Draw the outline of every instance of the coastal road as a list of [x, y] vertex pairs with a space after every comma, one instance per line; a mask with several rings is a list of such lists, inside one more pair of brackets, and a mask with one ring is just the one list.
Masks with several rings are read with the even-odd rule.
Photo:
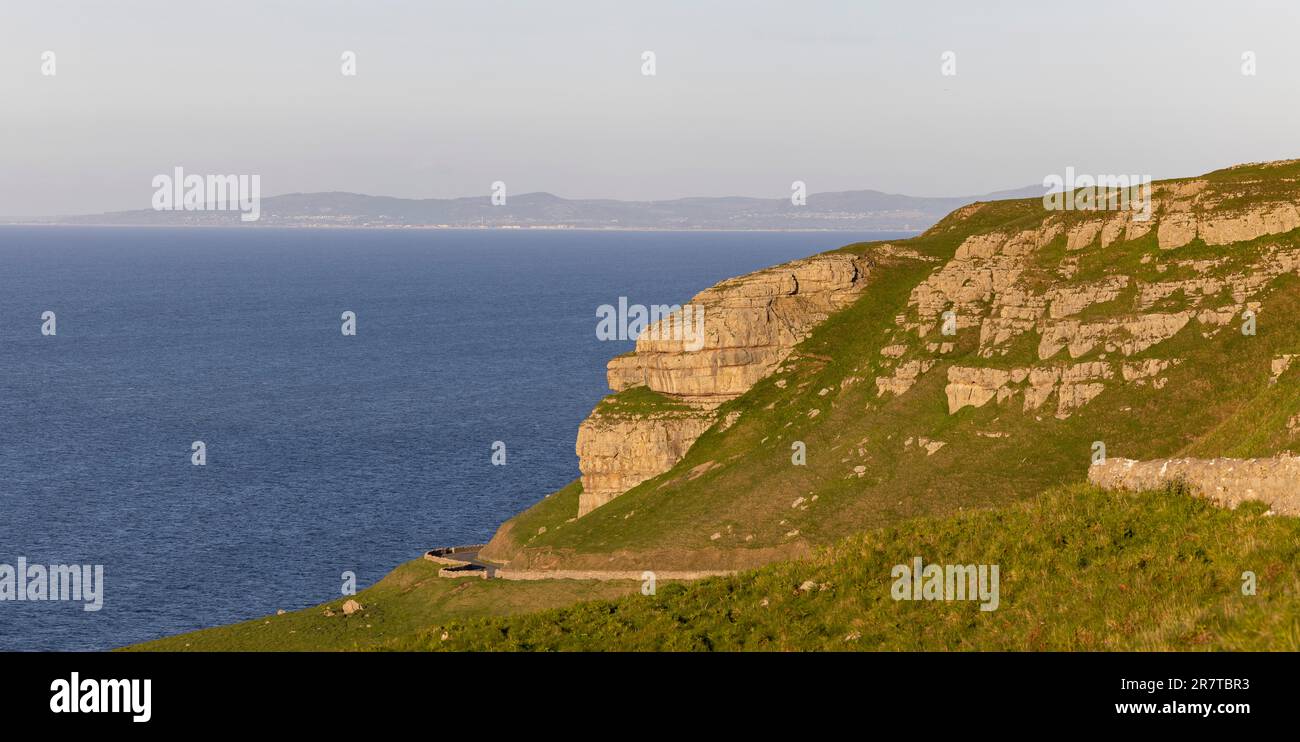
[[452, 558], [464, 561], [474, 565], [482, 567], [487, 570], [489, 578], [494, 578], [497, 567], [491, 563], [479, 560], [479, 550], [457, 552], [449, 556]]

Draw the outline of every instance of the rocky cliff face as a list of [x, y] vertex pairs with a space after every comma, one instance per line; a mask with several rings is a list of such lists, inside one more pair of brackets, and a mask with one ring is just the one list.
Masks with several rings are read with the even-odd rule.
[[[1260, 178], [1267, 188], [1246, 178], [1205, 178], [1152, 185], [1148, 206], [1055, 212], [1033, 204], [1015, 227], [968, 228], [990, 204], [966, 206], [927, 233], [965, 232], [953, 255], [912, 289], [906, 310], [894, 319], [894, 333], [879, 350], [881, 371], [874, 380], [877, 398], [902, 396], [937, 367], [945, 370], [948, 413], [1012, 401], [1025, 413], [1067, 419], [1116, 384], [1161, 390], [1180, 358], [1153, 356], [1162, 345], [1188, 329], [1210, 338], [1259, 311], [1262, 292], [1281, 275], [1300, 272], [1300, 249], [1266, 239], [1300, 227], [1300, 183], [1293, 178]], [[643, 387], [690, 409], [632, 418], [593, 414], [583, 425], [577, 442], [584, 487], [582, 515], [674, 465], [713, 422], [712, 409], [742, 394], [774, 369], [817, 324], [858, 297], [872, 258], [838, 253], [805, 259], [721, 283], [691, 300], [705, 312], [705, 337], [697, 349], [649, 329], [634, 353], [610, 361], [607, 380], [615, 392]], [[975, 352], [950, 365], [942, 362], [971, 330], [979, 337]], [[1228, 244], [1250, 246], [1233, 253], [1183, 253]]]
[[[1189, 327], [1209, 338], [1259, 311], [1261, 293], [1277, 277], [1300, 270], [1300, 250], [1262, 240], [1300, 227], [1300, 184], [1290, 179], [1270, 180], [1268, 193], [1260, 195], [1252, 183], [1200, 179], [1155, 184], [1149, 210], [1039, 211], [1040, 217], [1022, 228], [984, 231], [965, 237], [950, 260], [912, 290], [908, 312], [897, 319], [898, 336], [879, 352], [896, 363], [893, 375], [876, 378], [880, 395], [905, 393], [952, 345], [947, 336], [969, 329], [978, 332], [978, 365], [967, 363], [948, 367], [946, 393], [949, 412], [1017, 399], [1023, 411], [1032, 412], [1051, 404], [1053, 416], [1065, 419], [1115, 384], [1163, 386], [1162, 372], [1179, 361], [1175, 358], [1151, 358], [1149, 353]], [[1197, 239], [1206, 247], [1242, 243], [1250, 247], [1211, 258], [1184, 258], [1179, 254]], [[983, 205], [977, 204], [955, 213], [948, 229], [978, 214]], [[1133, 246], [1155, 231], [1154, 245], [1135, 254]], [[1014, 365], [999, 360], [1011, 354], [1023, 359]], [[1023, 362], [1028, 347], [1036, 363]]]
[[579, 427], [576, 448], [580, 458], [583, 492], [579, 499], [578, 515], [582, 516], [642, 482], [668, 470], [684, 456], [696, 439], [712, 426], [715, 417], [707, 411], [680, 411], [633, 417], [593, 412]]
[[652, 324], [637, 342], [635, 353], [613, 359], [606, 368], [609, 385], [615, 392], [638, 386], [709, 409], [741, 395], [775, 368], [798, 342], [825, 318], [853, 300], [861, 289], [869, 267], [865, 258], [834, 254], [815, 256], [725, 281], [696, 295], [689, 304], [702, 309], [705, 316], [703, 346], [692, 351], [687, 340], [672, 338], [673, 332], [661, 332]]
[[[1300, 312], [1300, 161], [1239, 166], [1196, 178], [1154, 184], [1148, 210], [1053, 210], [1036, 198], [964, 206], [918, 238], [860, 245], [722, 282], [693, 299], [705, 312], [705, 331], [696, 339], [646, 331], [633, 352], [609, 362], [608, 379], [613, 391], [581, 426], [577, 440], [583, 487], [571, 487], [503, 528], [493, 554], [539, 568], [725, 568], [785, 557], [871, 525], [1015, 500], [1084, 478], [1098, 440], [1112, 453], [1150, 462], [1090, 472], [1120, 486], [1149, 487], [1169, 481], [1169, 471], [1224, 503], [1265, 498], [1279, 514], [1296, 507], [1285, 491], [1300, 475], [1295, 463], [1272, 459], [1300, 444], [1300, 329], [1291, 319]], [[1170, 457], [1203, 456], [1177, 465]]]
[[[583, 485], [578, 515], [583, 515], [640, 483], [672, 468], [701, 434], [714, 424], [716, 407], [743, 394], [759, 380], [771, 373], [820, 322], [855, 300], [865, 286], [872, 262], [858, 255], [830, 254], [807, 258], [725, 281], [700, 293], [689, 302], [693, 312], [703, 316], [703, 339], [670, 328], [671, 323], [683, 324], [681, 312], [651, 325], [638, 339], [635, 352], [611, 360], [606, 372], [611, 389], [617, 393], [643, 387], [674, 403], [677, 409], [625, 412], [597, 410], [581, 425], [576, 445]], [[685, 327], [691, 327], [693, 318], [687, 315]]]

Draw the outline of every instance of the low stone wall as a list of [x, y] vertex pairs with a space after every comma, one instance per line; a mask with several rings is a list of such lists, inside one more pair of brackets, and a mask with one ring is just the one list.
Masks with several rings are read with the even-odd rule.
[[488, 579], [489, 575], [488, 570], [476, 565], [463, 564], [465, 565], [446, 567], [439, 570], [438, 575], [441, 578], [461, 578], [470, 577], [482, 579]]
[[[642, 581], [646, 570], [522, 570], [496, 569], [495, 578], [510, 580], [535, 580], [558, 579], [585, 580], [625, 580]], [[669, 581], [674, 580], [685, 581], [736, 574], [734, 571], [720, 570], [697, 570], [693, 571], [653, 571], [655, 581]]]
[[1285, 455], [1275, 458], [1241, 459], [1220, 458], [1212, 459], [1163, 459], [1144, 461], [1125, 459], [1110, 459], [1089, 469], [1088, 481], [1102, 488], [1137, 491], [1158, 489], [1169, 483], [1182, 481], [1192, 491], [1225, 506], [1232, 507], [1247, 501], [1266, 502], [1275, 513], [1294, 516], [1300, 515], [1300, 457]]
[[469, 564], [469, 562], [455, 558], [454, 555], [458, 553], [469, 552], [479, 552], [485, 545], [466, 545], [434, 549], [429, 551], [424, 554], [424, 559], [429, 561], [454, 567], [464, 566]]

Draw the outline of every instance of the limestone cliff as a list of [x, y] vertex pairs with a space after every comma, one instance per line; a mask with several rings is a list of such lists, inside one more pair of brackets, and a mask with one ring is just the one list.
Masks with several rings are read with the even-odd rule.
[[[1300, 274], [1300, 249], [1264, 239], [1300, 228], [1300, 181], [1291, 175], [1295, 162], [1264, 164], [1257, 179], [1238, 167], [1200, 178], [1153, 184], [1144, 204], [1116, 210], [1114, 201], [1081, 211], [1055, 211], [1022, 201], [1022, 219], [1000, 217], [985, 228], [972, 228], [994, 204], [974, 204], [959, 210], [927, 233], [934, 240], [946, 231], [963, 235], [951, 255], [911, 289], [906, 309], [894, 319], [894, 332], [879, 350], [876, 397], [901, 397], [938, 366], [945, 375], [948, 413], [1013, 400], [1024, 413], [1067, 419], [1116, 385], [1161, 390], [1180, 358], [1151, 355], [1186, 329], [1213, 338], [1234, 322], [1259, 311], [1264, 290], [1283, 274]], [[712, 411], [774, 371], [795, 345], [829, 315], [849, 305], [859, 294], [875, 257], [905, 247], [889, 245], [859, 255], [833, 252], [722, 282], [691, 300], [706, 313], [705, 336], [698, 350], [651, 328], [638, 340], [636, 351], [608, 363], [608, 381], [615, 392], [642, 387], [680, 405], [681, 409], [628, 417], [594, 412], [581, 427], [577, 446], [584, 490], [579, 511], [582, 515], [674, 465], [714, 420]], [[941, 363], [969, 330], [979, 338], [973, 354], [960, 352], [961, 362]], [[1194, 251], [1229, 244], [1251, 247], [1206, 258]]]
[[703, 314], [703, 339], [665, 330], [671, 322], [681, 322], [681, 313], [650, 325], [638, 339], [634, 352], [609, 361], [606, 378], [615, 393], [643, 387], [677, 404], [675, 409], [623, 412], [599, 408], [580, 426], [576, 446], [583, 483], [578, 515], [583, 515], [640, 483], [670, 469], [714, 422], [717, 406], [744, 393], [781, 363], [796, 345], [832, 313], [850, 304], [864, 288], [871, 265], [871, 259], [847, 254], [826, 254], [796, 261], [725, 281], [694, 296], [689, 303], [694, 312]]
[[[869, 525], [992, 505], [1082, 480], [1100, 441], [1110, 453], [1153, 462], [1192, 457], [1218, 470], [1200, 489], [1229, 503], [1263, 491], [1257, 482], [1283, 482], [1269, 500], [1277, 512], [1291, 512], [1283, 490], [1296, 474], [1292, 463], [1258, 471], [1260, 464], [1300, 444], [1300, 326], [1290, 320], [1300, 311], [1300, 161], [1238, 166], [1196, 178], [1154, 183], [1148, 209], [1056, 210], [1037, 198], [980, 203], [961, 208], [919, 237], [885, 243], [862, 243], [720, 283], [693, 298], [705, 321], [699, 337], [678, 337], [649, 327], [631, 352], [607, 364], [611, 390], [577, 431], [582, 486], [567, 487], [503, 527], [484, 554], [519, 567], [581, 569], [725, 569], [798, 554]], [[1146, 486], [1166, 481], [1136, 463], [1115, 480]]]
[[[1300, 184], [1293, 178], [1253, 180], [1207, 178], [1159, 183], [1152, 187], [1149, 209], [1065, 211], [1037, 210], [1037, 218], [1017, 229], [993, 228], [965, 236], [950, 260], [913, 289], [908, 312], [897, 319], [899, 335], [879, 351], [895, 364], [894, 374], [875, 379], [880, 394], [902, 395], [923, 375], [952, 344], [929, 341], [938, 331], [942, 342], [969, 328], [979, 333], [976, 354], [984, 363], [948, 366], [947, 402], [950, 413], [1018, 397], [1023, 411], [1036, 411], [1054, 397], [1054, 417], [1066, 418], [1115, 384], [1163, 386], [1162, 372], [1178, 359], [1144, 358], [1140, 363], [1124, 360], [1153, 350], [1189, 327], [1208, 338], [1260, 309], [1261, 292], [1279, 276], [1300, 272], [1300, 250], [1260, 239], [1300, 228]], [[1215, 258], [1185, 259], [1178, 255], [1197, 239], [1205, 247], [1259, 243]], [[986, 205], [977, 204], [957, 212], [935, 229], [958, 229]], [[1129, 265], [1123, 260], [1141, 240], [1154, 232], [1154, 248]], [[998, 360], [1011, 354], [1023, 358], [1026, 340], [1037, 363], [1009, 365]], [[1294, 166], [1294, 162], [1263, 165], [1265, 169]], [[1082, 280], [1081, 266], [1094, 275]]]
[[579, 427], [576, 444], [582, 476], [583, 493], [580, 497], [578, 515], [583, 515], [636, 485], [669, 469], [684, 456], [696, 439], [714, 423], [713, 415], [705, 411], [690, 410], [631, 417], [593, 412]]
[[861, 289], [869, 266], [867, 259], [843, 254], [829, 254], [803, 259], [720, 283], [696, 295], [689, 304], [703, 309], [705, 320], [703, 345], [697, 350], [689, 350], [686, 340], [670, 338], [671, 332], [657, 332], [654, 324], [638, 339], [635, 352], [612, 360], [607, 367], [608, 384], [615, 392], [643, 385], [656, 392], [704, 407], [715, 407], [746, 392], [752, 385], [772, 371], [798, 342], [831, 313], [850, 303]]

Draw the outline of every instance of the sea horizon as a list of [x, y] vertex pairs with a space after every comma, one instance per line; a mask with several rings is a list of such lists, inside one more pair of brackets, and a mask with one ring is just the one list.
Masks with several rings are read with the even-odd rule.
[[[104, 609], [91, 614], [68, 602], [16, 602], [0, 613], [0, 649], [103, 649], [318, 603], [340, 593], [343, 572], [354, 572], [359, 590], [433, 546], [486, 541], [501, 522], [579, 476], [573, 442], [578, 423], [607, 392], [603, 364], [633, 344], [595, 339], [596, 307], [625, 297], [647, 303], [682, 303], [717, 280], [879, 235], [477, 230], [74, 228], [55, 230], [15, 227], [0, 231], [0, 344], [0, 416], [12, 422], [0, 439], [0, 485], [13, 516], [0, 523], [1, 562], [104, 564]], [[204, 441], [208, 459], [202, 468], [191, 463], [191, 442]], [[340, 314], [355, 311], [356, 336], [340, 334]], [[56, 312], [57, 335], [42, 336], [41, 315]], [[508, 465], [492, 465], [492, 443], [505, 443]]]

